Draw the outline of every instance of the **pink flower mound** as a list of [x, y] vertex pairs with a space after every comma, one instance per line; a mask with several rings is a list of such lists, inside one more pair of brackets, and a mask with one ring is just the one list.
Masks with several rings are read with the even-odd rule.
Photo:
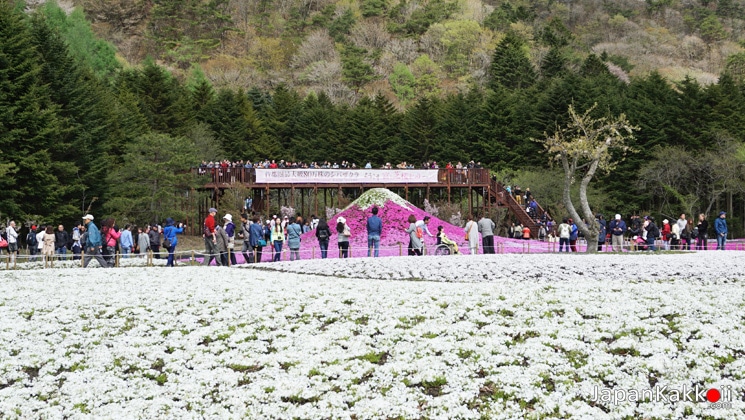
[[[441, 225], [447, 237], [457, 243], [461, 253], [468, 254], [469, 250], [465, 240], [465, 232], [463, 227], [456, 226], [435, 217], [402, 199], [396, 201], [405, 202], [408, 208], [388, 198], [383, 205], [378, 205], [379, 211], [378, 216], [382, 219], [383, 229], [381, 237], [380, 256], [391, 256], [406, 255], [409, 242], [409, 234], [404, 231], [410, 226], [407, 220], [410, 214], [414, 215], [417, 220], [422, 220], [426, 215], [431, 217], [428, 227], [432, 237], [425, 232], [423, 238], [427, 254], [433, 254], [435, 250], [437, 227]], [[351, 257], [360, 257], [367, 256], [367, 234], [366, 221], [368, 217], [372, 216], [372, 205], [364, 210], [356, 204], [361, 198], [354, 202], [347, 208], [328, 221], [333, 236], [330, 238], [328, 258], [339, 258], [336, 225], [339, 217], [344, 217], [351, 233], [350, 241]], [[525, 252], [526, 243], [531, 243], [531, 252], [540, 252], [547, 249], [545, 242], [517, 240], [494, 236], [495, 243], [502, 243], [506, 252]], [[320, 251], [314, 230], [301, 236], [301, 258], [320, 258]], [[484, 253], [479, 239], [479, 253]]]
[[[390, 256], [402, 254], [406, 255], [409, 242], [409, 234], [404, 231], [410, 226], [407, 220], [412, 213], [418, 220], [422, 220], [426, 215], [431, 217], [428, 227], [433, 236], [431, 238], [424, 232], [424, 242], [428, 249], [428, 253], [434, 252], [437, 230], [437, 226], [442, 225], [448, 238], [458, 243], [460, 248], [464, 249], [464, 229], [450, 224], [430, 215], [412, 205], [410, 210], [390, 200], [386, 200], [384, 204], [380, 206], [378, 215], [382, 220], [383, 226], [380, 255]], [[367, 256], [367, 233], [366, 222], [368, 217], [372, 216], [372, 206], [364, 210], [353, 203], [350, 207], [334, 216], [328, 223], [332, 231], [329, 247], [329, 257], [338, 257], [338, 253], [336, 225], [339, 217], [344, 217], [351, 233], [350, 242], [353, 257]], [[302, 235], [302, 245], [308, 244], [318, 247], [315, 230]], [[316, 255], [320, 255], [320, 250]]]

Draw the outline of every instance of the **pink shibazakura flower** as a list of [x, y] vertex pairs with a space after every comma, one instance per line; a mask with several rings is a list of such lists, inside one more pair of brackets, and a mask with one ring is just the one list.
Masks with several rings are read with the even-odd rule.
[[[429, 230], [433, 236], [429, 237], [426, 233], [423, 239], [429, 253], [433, 252], [436, 241], [437, 227], [441, 225], [446, 236], [458, 244], [462, 252], [467, 252], [464, 227], [456, 226], [431, 215], [386, 189], [372, 189], [367, 191], [345, 209], [327, 221], [332, 232], [329, 245], [329, 258], [338, 258], [337, 234], [336, 225], [339, 217], [345, 218], [351, 233], [350, 242], [353, 257], [367, 256], [367, 234], [366, 221], [372, 214], [372, 207], [376, 205], [379, 209], [378, 215], [383, 221], [383, 230], [381, 236], [381, 256], [406, 255], [410, 237], [405, 231], [409, 226], [407, 219], [412, 214], [419, 220], [423, 220], [425, 216], [430, 216]], [[546, 247], [545, 242], [518, 240], [495, 236], [495, 242], [504, 244], [506, 252], [523, 252], [527, 243], [531, 243], [533, 253]], [[320, 253], [314, 230], [302, 235], [301, 253], [318, 259]], [[316, 247], [314, 253], [308, 248]], [[479, 253], [483, 252], [480, 246]]]

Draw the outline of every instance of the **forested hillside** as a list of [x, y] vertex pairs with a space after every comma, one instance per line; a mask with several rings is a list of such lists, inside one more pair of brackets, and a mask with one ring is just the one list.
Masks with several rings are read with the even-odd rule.
[[602, 56], [617, 77], [644, 76], [656, 70], [664, 77], [678, 82], [687, 75], [706, 85], [715, 82], [733, 54], [741, 53], [745, 34], [745, 4], [738, 0], [402, 0], [75, 0], [100, 36], [116, 45], [122, 60], [135, 65], [148, 56], [181, 74], [197, 63], [211, 82], [219, 87], [270, 89], [281, 82], [305, 95], [308, 91], [323, 92], [334, 102], [353, 104], [363, 96], [382, 94], [398, 106], [406, 106], [415, 98], [436, 96], [486, 86], [493, 49], [510, 33], [519, 36], [531, 65], [542, 75], [557, 61], [576, 71], [590, 52]]
[[[639, 57], [618, 56], [618, 51], [580, 53], [590, 33], [576, 30], [590, 11], [578, 11], [581, 3], [554, 3], [532, 8], [498, 4], [490, 42], [482, 44], [487, 25], [478, 25], [482, 61], [459, 57], [467, 51], [460, 45], [451, 49], [451, 66], [444, 65], [447, 55], [418, 55], [420, 45], [431, 31], [478, 20], [455, 19], [465, 10], [443, 1], [397, 8], [386, 3], [347, 4], [353, 23], [337, 34], [334, 23], [346, 14], [331, 13], [323, 29], [310, 24], [330, 5], [311, 3], [298, 28], [287, 29], [293, 19], [279, 19], [281, 10], [296, 10], [289, 4], [265, 3], [262, 17], [247, 8], [242, 29], [228, 10], [212, 15], [207, 4], [182, 2], [184, 10], [192, 10], [199, 25], [192, 33], [178, 28], [183, 19], [157, 25], [163, 36], [188, 37], [198, 55], [186, 60], [176, 53], [188, 44], [154, 37], [152, 20], [169, 1], [154, 1], [144, 9], [138, 0], [118, 3], [86, 2], [87, 15], [96, 17], [99, 32], [104, 11], [122, 13], [119, 25], [141, 29], [141, 52], [132, 56], [123, 43], [134, 39], [122, 36], [114, 47], [98, 38], [80, 8], [68, 14], [52, 4], [27, 10], [20, 2], [0, 0], [0, 217], [53, 222], [77, 220], [84, 211], [95, 211], [140, 223], [184, 216], [195, 198], [187, 192], [197, 184], [187, 170], [202, 160], [271, 159], [368, 162], [481, 161], [503, 180], [531, 187], [541, 203], [560, 218], [560, 180], [538, 140], [566, 123], [569, 104], [582, 111], [597, 103], [596, 116], [625, 114], [639, 128], [630, 153], [611, 174], [602, 176], [592, 194], [592, 207], [607, 214], [648, 212], [668, 217], [684, 212], [734, 210], [730, 221], [741, 230], [745, 184], [745, 95], [743, 54], [734, 55], [708, 85], [690, 77], [674, 82], [658, 71], [635, 72]], [[352, 42], [356, 23], [376, 21], [399, 35], [388, 38], [385, 45], [412, 43], [411, 65], [398, 61], [399, 77], [379, 78], [373, 56], [383, 61], [385, 50], [363, 49]], [[222, 55], [238, 36], [256, 40], [256, 26], [278, 43], [260, 54]], [[736, 37], [738, 19], [721, 18], [717, 11], [723, 3], [696, 3], [691, 10], [709, 10], [729, 39]], [[684, 6], [676, 3], [632, 12], [629, 17], [653, 23], [653, 15], [667, 16]], [[340, 90], [308, 89], [307, 79], [291, 75], [307, 67]], [[729, 46], [736, 51], [733, 40], [713, 40], [705, 46], [708, 56]], [[216, 79], [211, 64], [223, 59], [235, 64], [222, 67], [233, 79]], [[329, 42], [314, 55], [300, 46], [315, 38]], [[213, 32], [223, 24], [199, 14], [225, 18], [233, 30]], [[573, 19], [547, 19], [553, 9], [566, 11]], [[356, 13], [369, 7], [378, 19], [360, 19]], [[163, 49], [151, 58], [137, 61], [156, 45]], [[480, 77], [474, 77], [474, 64], [482, 65]], [[257, 70], [262, 60], [273, 65]], [[336, 59], [342, 66], [334, 73]]]

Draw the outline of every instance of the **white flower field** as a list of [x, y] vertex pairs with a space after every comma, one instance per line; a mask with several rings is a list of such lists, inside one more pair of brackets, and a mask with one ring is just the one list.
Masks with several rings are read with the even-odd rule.
[[236, 267], [66, 268], [0, 271], [0, 418], [290, 418], [313, 419], [577, 418], [600, 419], [745, 418], [745, 254], [729, 251], [656, 255], [499, 255], [299, 261]]

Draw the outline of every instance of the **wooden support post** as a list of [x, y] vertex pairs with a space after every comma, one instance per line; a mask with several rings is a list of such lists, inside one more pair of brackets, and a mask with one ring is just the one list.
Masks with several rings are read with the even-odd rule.
[[[318, 199], [317, 188], [315, 185], [313, 189], [314, 195], [315, 209], [315, 213], [317, 217], [321, 217], [320, 216], [318, 212]], [[325, 216], [324, 217], [325, 219]]]
[[402, 245], [403, 244], [399, 243], [399, 256], [402, 256]]
[[469, 214], [473, 215], [473, 211], [472, 188], [470, 187], [468, 187], [468, 191], [469, 209]]

